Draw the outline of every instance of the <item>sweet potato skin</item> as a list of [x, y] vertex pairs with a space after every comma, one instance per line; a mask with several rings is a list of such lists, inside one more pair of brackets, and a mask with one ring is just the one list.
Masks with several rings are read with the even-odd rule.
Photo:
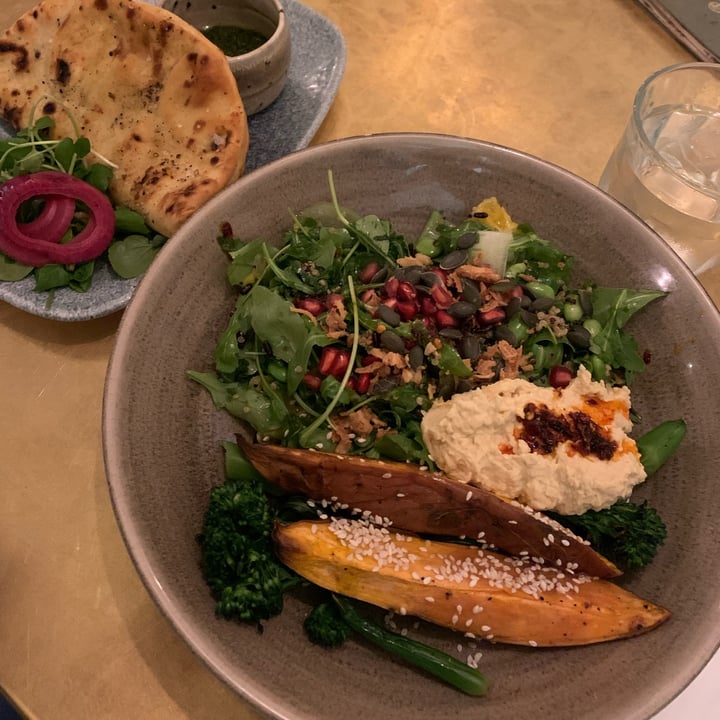
[[238, 444], [250, 462], [267, 480], [289, 492], [295, 492], [315, 500], [331, 499], [391, 520], [394, 527], [422, 534], [474, 538], [478, 538], [511, 554], [542, 558], [554, 565], [571, 568], [597, 577], [610, 578], [622, 574], [615, 565], [568, 530], [517, 503], [506, 500], [484, 489], [460, 483], [410, 464], [377, 460], [354, 456], [282, 447], [277, 445], [253, 443], [238, 435]]
[[[442, 626], [497, 642], [545, 647], [583, 645], [638, 635], [657, 626], [669, 617], [668, 611], [639, 597], [609, 581], [582, 577], [577, 584], [563, 577], [558, 580], [567, 590], [554, 589], [547, 582], [533, 594], [472, 573], [464, 578], [444, 572], [443, 567], [467, 567], [467, 563], [489, 563], [500, 573], [504, 567], [514, 569], [513, 560], [498, 554], [466, 545], [423, 539], [411, 534], [386, 533], [393, 548], [403, 550], [394, 557], [407, 557], [410, 562], [382, 564], [375, 555], [359, 553], [340, 539], [328, 521], [301, 521], [276, 525], [273, 536], [277, 553], [282, 562], [314, 584], [404, 615], [412, 615]], [[536, 567], [536, 573], [546, 578], [557, 577], [557, 569]]]

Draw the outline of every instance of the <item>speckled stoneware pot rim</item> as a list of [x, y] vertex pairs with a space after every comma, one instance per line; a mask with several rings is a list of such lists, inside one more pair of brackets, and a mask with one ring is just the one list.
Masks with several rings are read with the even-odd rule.
[[[242, 178], [205, 206], [161, 252], [135, 294], [121, 322], [107, 374], [103, 411], [104, 455], [110, 493], [122, 535], [139, 574], [153, 599], [194, 652], [228, 685], [271, 716], [288, 720], [330, 719], [354, 713], [397, 718], [527, 718], [550, 712], [555, 720], [648, 720], [691, 682], [720, 645], [720, 558], [719, 505], [708, 472], [720, 459], [713, 441], [718, 428], [707, 388], [720, 383], [720, 316], [709, 297], [673, 251], [636, 217], [590, 183], [557, 166], [510, 148], [473, 139], [425, 133], [391, 133], [342, 139], [295, 152]], [[688, 439], [674, 460], [638, 492], [651, 500], [668, 522], [669, 539], [654, 564], [622, 581], [632, 590], [673, 610], [672, 620], [645, 636], [587, 647], [546, 651], [484, 644], [482, 666], [494, 688], [486, 699], [470, 699], [424, 678], [357, 642], [329, 654], [304, 641], [300, 625], [308, 606], [303, 597], [290, 597], [281, 616], [268, 623], [261, 639], [246, 628], [216, 620], [192, 548], [209, 488], [222, 480], [221, 441], [236, 428], [200, 391], [185, 381], [184, 370], [211, 368], [214, 341], [233, 308], [232, 294], [224, 286], [225, 261], [214, 240], [219, 222], [229, 219], [240, 237], [275, 236], [289, 223], [287, 209], [301, 209], [322, 192], [331, 168], [340, 202], [359, 211], [383, 213], [384, 207], [397, 206], [400, 231], [421, 225], [420, 215], [434, 206], [456, 215], [482, 196], [497, 193], [517, 220], [532, 223], [540, 235], [561, 244], [578, 257], [579, 271], [594, 269], [597, 282], [668, 288], [672, 302], [650, 306], [636, 332], [640, 342], [651, 346], [656, 359], [636, 383], [641, 412], [656, 422], [680, 415], [689, 421]], [[423, 627], [421, 636], [450, 651], [457, 640], [441, 630]], [[148, 508], [164, 502], [161, 517]], [[282, 683], [273, 680], [282, 666]]]

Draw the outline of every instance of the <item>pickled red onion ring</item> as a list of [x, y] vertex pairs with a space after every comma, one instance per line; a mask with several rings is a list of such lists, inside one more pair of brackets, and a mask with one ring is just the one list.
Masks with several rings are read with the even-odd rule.
[[[40, 267], [50, 263], [75, 264], [96, 258], [106, 250], [114, 235], [115, 219], [113, 207], [107, 196], [86, 182], [66, 173], [54, 171], [44, 171], [9, 179], [0, 185], [0, 251], [20, 263]], [[90, 213], [90, 217], [86, 225], [70, 242], [62, 244], [35, 237], [24, 231], [16, 219], [21, 204], [32, 198], [58, 196], [80, 201], [86, 205]]]
[[35, 239], [58, 243], [67, 231], [74, 216], [76, 204], [74, 199], [61, 196], [48, 196], [43, 198], [44, 206], [39, 216], [31, 221], [17, 224], [21, 232]]

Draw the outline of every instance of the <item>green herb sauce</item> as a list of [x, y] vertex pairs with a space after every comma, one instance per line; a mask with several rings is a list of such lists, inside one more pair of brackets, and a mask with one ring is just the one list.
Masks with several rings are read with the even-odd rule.
[[226, 56], [232, 57], [248, 53], [256, 49], [266, 42], [268, 38], [263, 34], [253, 29], [236, 26], [218, 25], [206, 28], [202, 31], [205, 36], [222, 50]]

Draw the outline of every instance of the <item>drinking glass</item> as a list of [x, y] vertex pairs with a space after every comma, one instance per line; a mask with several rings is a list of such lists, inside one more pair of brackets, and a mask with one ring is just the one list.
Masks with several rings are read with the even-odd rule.
[[623, 135], [610, 158], [598, 185], [635, 213], [665, 239], [697, 276], [720, 263], [720, 64], [695, 62], [676, 65], [659, 70], [646, 79], [636, 94], [631, 115]]

